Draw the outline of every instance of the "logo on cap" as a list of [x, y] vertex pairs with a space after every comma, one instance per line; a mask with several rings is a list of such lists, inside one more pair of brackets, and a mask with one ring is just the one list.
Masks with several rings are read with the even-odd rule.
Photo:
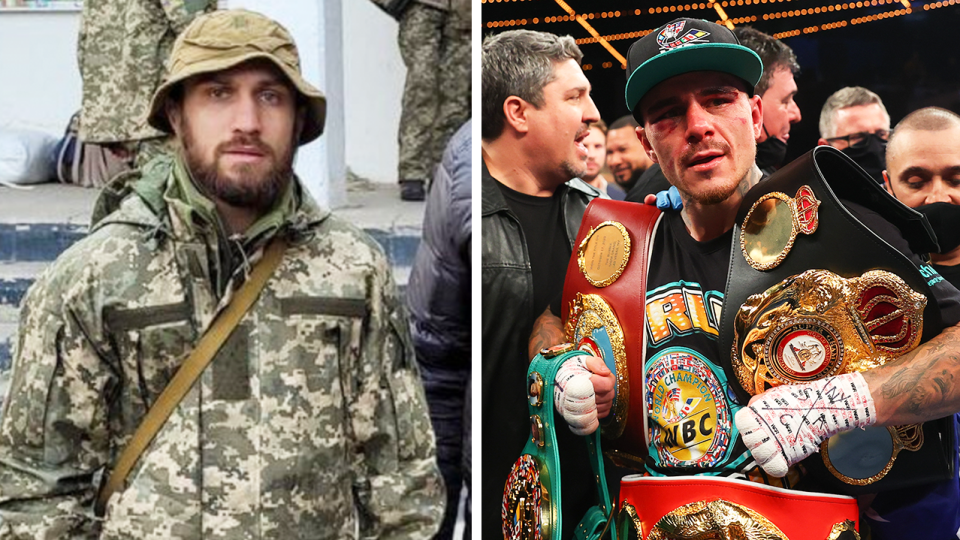
[[681, 37], [680, 36], [686, 21], [681, 20], [669, 24], [660, 31], [657, 37], [657, 42], [661, 51], [670, 50], [687, 45], [694, 42], [702, 41], [711, 33], [704, 30], [696, 29], [690, 29], [686, 34]]

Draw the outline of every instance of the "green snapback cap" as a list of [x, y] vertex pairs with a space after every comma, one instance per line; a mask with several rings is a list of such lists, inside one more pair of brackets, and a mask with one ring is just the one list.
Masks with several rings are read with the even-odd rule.
[[732, 74], [744, 80], [751, 87], [751, 93], [762, 75], [763, 67], [760, 57], [752, 50], [740, 44], [733, 32], [724, 26], [698, 19], [680, 18], [668, 23], [633, 43], [627, 53], [627, 71], [628, 77], [625, 92], [627, 108], [636, 115], [635, 108], [645, 94], [660, 82], [681, 74], [698, 71], [717, 71]]

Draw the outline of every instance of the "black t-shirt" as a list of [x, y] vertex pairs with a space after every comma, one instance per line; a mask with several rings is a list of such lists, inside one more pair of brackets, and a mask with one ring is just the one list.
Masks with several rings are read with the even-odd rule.
[[949, 282], [955, 287], [960, 288], [960, 265], [948, 266], [933, 264], [932, 266], [945, 280]]
[[646, 195], [651, 194], [655, 195], [661, 191], [669, 189], [671, 185], [663, 173], [659, 164], [652, 164], [639, 178], [636, 182], [627, 192], [625, 199], [630, 202], [642, 203]]
[[[565, 276], [572, 252], [571, 246], [566, 234], [562, 211], [562, 198], [568, 187], [562, 184], [551, 197], [540, 197], [523, 194], [497, 182], [507, 204], [519, 220], [530, 260], [534, 290], [534, 318], [538, 317], [550, 304], [553, 314], [561, 316], [560, 306]], [[561, 538], [571, 538], [578, 521], [591, 506], [597, 504], [596, 489], [589, 463], [589, 457], [584, 439], [573, 434], [561, 416], [555, 413], [555, 427], [560, 456], [563, 527]], [[526, 331], [532, 330], [534, 320], [530, 320]]]
[[738, 435], [732, 418], [738, 408], [721, 364], [718, 343], [721, 311], [732, 238], [732, 230], [712, 240], [700, 243], [690, 236], [679, 212], [666, 212], [656, 233], [647, 283], [645, 328], [647, 340], [645, 389], [648, 427], [648, 471], [654, 474], [731, 474], [753, 464]]
[[507, 204], [519, 220], [525, 239], [531, 267], [534, 289], [534, 313], [537, 318], [550, 304], [553, 314], [561, 316], [560, 305], [565, 275], [572, 251], [564, 227], [561, 204], [563, 195], [568, 188], [564, 185], [559, 186], [551, 197], [541, 197], [529, 195], [515, 191], [501, 183], [497, 182]]

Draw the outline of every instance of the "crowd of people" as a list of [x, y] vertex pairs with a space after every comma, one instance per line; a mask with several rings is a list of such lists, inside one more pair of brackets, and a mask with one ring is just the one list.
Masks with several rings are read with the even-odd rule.
[[[836, 199], [864, 236], [893, 247], [911, 262], [903, 275], [929, 287], [925, 294], [940, 316], [928, 318], [922, 344], [881, 367], [779, 385], [749, 402], [733, 393], [734, 374], [724, 367], [731, 353], [718, 347], [722, 311], [704, 312], [705, 298], [724, 299], [730, 263], [739, 251], [739, 222], [766, 185], [794, 181], [798, 168], [783, 163], [792, 126], [804, 119], [794, 100], [800, 66], [792, 50], [779, 40], [751, 28], [728, 29], [697, 19], [677, 19], [634, 42], [627, 56], [626, 100], [632, 114], [607, 124], [598, 114], [589, 82], [578, 66], [583, 55], [569, 37], [515, 29], [486, 37], [482, 47], [482, 259], [483, 484], [480, 522], [485, 533], [495, 537], [522, 518], [506, 505], [502, 487], [533, 428], [527, 414], [526, 366], [538, 352], [570, 340], [563, 324], [571, 314], [559, 303], [570, 258], [577, 253], [577, 227], [590, 201], [607, 198], [656, 205], [664, 211], [655, 231], [630, 231], [649, 235], [652, 252], [631, 254], [649, 258], [642, 316], [645, 340], [624, 345], [643, 349], [643, 380], [630, 380], [631, 391], [663, 389], [680, 404], [711, 403], [702, 432], [677, 437], [681, 405], [666, 408], [648, 400], [625, 429], [642, 431], [648, 446], [636, 449], [643, 465], [623, 468], [622, 460], [607, 463], [613, 499], [620, 475], [635, 473], [649, 476], [706, 475], [734, 482], [752, 481], [793, 490], [826, 491], [801, 463], [832, 435], [857, 427], [900, 425], [953, 417], [959, 410], [956, 326], [960, 321], [958, 196], [960, 192], [960, 115], [931, 106], [910, 113], [894, 127], [880, 97], [864, 87], [842, 87], [826, 101], [819, 116], [820, 144], [832, 147], [808, 159], [833, 160], [841, 153], [851, 169], [823, 180], [844, 196]], [[861, 538], [954, 538], [960, 528], [960, 488], [955, 427], [947, 431], [951, 476], [917, 486], [858, 496]], [[614, 373], [602, 359], [591, 355], [556, 387], [555, 403], [563, 402], [573, 380], [587, 381], [593, 392], [577, 396], [591, 413], [566, 414], [557, 429], [562, 488], [563, 529], [557, 538], [571, 537], [577, 521], [596, 502], [584, 444], [569, 432], [588, 433], [610, 413], [626, 373]], [[849, 197], [859, 192], [872, 202], [885, 190], [884, 204], [918, 209], [932, 227], [937, 244], [917, 252], [914, 234], [891, 225], [897, 218]], [[839, 267], [844, 254], [824, 247], [809, 269]], [[844, 243], [821, 228], [822, 246]], [[736, 315], [739, 306], [723, 306], [723, 314]], [[816, 516], [798, 516], [815, 529]], [[625, 489], [618, 500], [626, 504], [632, 491]], [[789, 245], [775, 264], [789, 257]]]

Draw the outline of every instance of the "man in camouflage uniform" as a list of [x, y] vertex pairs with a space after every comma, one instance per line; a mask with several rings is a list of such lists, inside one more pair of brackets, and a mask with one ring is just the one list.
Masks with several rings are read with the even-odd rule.
[[156, 154], [172, 146], [166, 134], [148, 125], [146, 120], [151, 98], [161, 79], [164, 64], [176, 36], [198, 15], [216, 8], [217, 0], [84, 0], [78, 42], [78, 61], [82, 82], [82, 101], [78, 137], [82, 142], [102, 145], [130, 165], [143, 164]]
[[[443, 488], [435, 460], [434, 441], [402, 308], [386, 257], [370, 237], [316, 206], [291, 170], [295, 146], [315, 140], [323, 131], [324, 95], [301, 78], [296, 47], [286, 29], [259, 14], [236, 9], [197, 17], [175, 44], [166, 77], [153, 98], [149, 119], [154, 128], [174, 132], [182, 148], [176, 156], [160, 156], [123, 183], [128, 194], [113, 213], [96, 221], [89, 236], [64, 253], [29, 291], [24, 303], [10, 389], [0, 427], [0, 538], [196, 539], [205, 538], [430, 538], [443, 515]], [[121, 451], [160, 392], [263, 253], [264, 245], [277, 237], [287, 242], [283, 259], [240, 324], [144, 452], [123, 486], [108, 499], [103, 517], [95, 516], [93, 501]]]
[[399, 131], [399, 179], [402, 200], [423, 200], [425, 195], [425, 181], [433, 176], [433, 169], [439, 161], [446, 144], [456, 129], [470, 117], [471, 75], [471, 4], [469, 0], [412, 0], [399, 17], [399, 48], [407, 69]]

